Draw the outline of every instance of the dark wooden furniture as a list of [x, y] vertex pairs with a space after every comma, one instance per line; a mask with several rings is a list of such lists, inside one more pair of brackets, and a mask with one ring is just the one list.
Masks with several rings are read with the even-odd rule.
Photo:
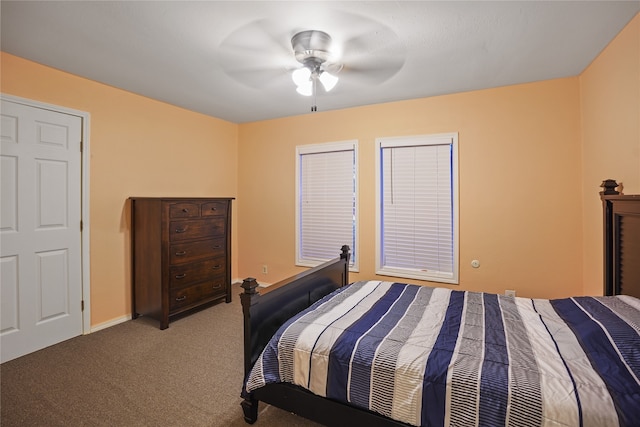
[[[258, 283], [252, 278], [245, 279], [242, 285], [244, 292], [241, 296], [244, 316], [244, 363], [246, 376], [273, 334], [287, 319], [306, 308], [333, 290], [348, 284], [348, 247], [344, 247], [341, 257], [271, 286], [265, 290], [257, 292]], [[604, 210], [604, 228], [605, 278], [604, 295], [625, 294], [640, 297], [640, 196], [623, 196], [613, 190], [619, 185], [613, 181], [606, 184], [613, 187], [601, 193]], [[256, 421], [259, 400], [328, 426], [346, 425], [391, 426], [404, 426], [408, 425], [372, 412], [315, 395], [295, 385], [283, 383], [267, 385], [255, 391], [241, 403], [246, 423], [252, 424]], [[280, 313], [280, 307], [287, 307]]]
[[[240, 295], [244, 317], [244, 367], [246, 376], [271, 337], [283, 323], [293, 316], [336, 289], [349, 284], [349, 246], [343, 246], [340, 257], [270, 286], [258, 293], [258, 282], [253, 278], [244, 279], [242, 286], [245, 292]], [[295, 385], [284, 383], [267, 385], [253, 392], [252, 399], [246, 399], [241, 403], [246, 423], [252, 424], [256, 421], [259, 401], [281, 408], [325, 425], [365, 425], [373, 427], [382, 426], [406, 426], [408, 425], [372, 412], [315, 395]]]
[[613, 180], [605, 180], [601, 186], [605, 189], [600, 193], [603, 204], [604, 222], [604, 294], [609, 295], [625, 294], [640, 298], [640, 195], [623, 195], [614, 189], [619, 185]]
[[231, 301], [231, 198], [155, 198], [131, 197], [132, 280], [133, 284], [132, 303], [132, 318], [144, 315], [159, 320], [161, 329], [166, 329], [171, 318], [216, 302]]

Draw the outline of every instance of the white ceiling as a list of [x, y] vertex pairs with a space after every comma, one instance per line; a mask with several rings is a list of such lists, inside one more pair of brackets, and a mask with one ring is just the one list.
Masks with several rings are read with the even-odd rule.
[[311, 99], [297, 94], [289, 72], [296, 64], [289, 39], [298, 31], [311, 29], [327, 31], [339, 49], [344, 49], [339, 83], [331, 93], [318, 92], [317, 109], [323, 111], [579, 75], [640, 10], [640, 1], [363, 1], [319, 2], [293, 1], [15, 1], [1, 0], [1, 48], [5, 52], [122, 89], [236, 123], [240, 123], [310, 113]]

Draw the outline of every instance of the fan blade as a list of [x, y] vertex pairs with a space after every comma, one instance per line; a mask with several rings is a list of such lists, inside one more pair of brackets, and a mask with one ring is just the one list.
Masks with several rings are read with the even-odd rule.
[[343, 69], [343, 64], [339, 63], [332, 63], [326, 62], [322, 64], [322, 69], [327, 72], [331, 74], [336, 75]]
[[357, 76], [359, 82], [368, 85], [382, 83], [395, 75], [403, 67], [406, 56], [406, 47], [396, 33], [391, 29], [380, 23], [364, 23], [359, 28], [360, 32], [348, 38], [343, 41], [341, 63], [345, 64], [340, 77]]
[[300, 65], [293, 57], [293, 52], [290, 46], [289, 34], [277, 29], [277, 25], [273, 22], [266, 19], [262, 19], [249, 23], [230, 34], [220, 45], [219, 54], [220, 64], [225, 73], [239, 82], [255, 88], [261, 88], [271, 83], [273, 79], [285, 74]]
[[380, 59], [373, 56], [360, 58], [356, 60], [349, 60], [344, 66], [340, 74], [340, 79], [348, 79], [353, 82], [368, 85], [380, 84], [396, 75], [402, 68], [406, 59], [402, 53], [397, 55], [389, 55]]
[[249, 50], [256, 52], [262, 52], [267, 55], [276, 55], [291, 56], [292, 52], [289, 33], [279, 29], [277, 23], [266, 19], [260, 19], [249, 23], [231, 33], [221, 44], [220, 48], [224, 49], [231, 48], [237, 48]]
[[292, 68], [286, 61], [271, 58], [267, 61], [257, 61], [252, 58], [250, 54], [242, 53], [238, 51], [226, 52], [224, 56], [224, 61], [221, 65], [225, 73], [238, 82], [254, 88], [260, 89], [272, 83], [274, 79], [281, 77], [279, 76], [289, 75]]
[[365, 85], [370, 86], [380, 84], [388, 80], [398, 73], [398, 72], [403, 66], [396, 63], [384, 65], [378, 65], [375, 67], [345, 67], [340, 75], [341, 81], [348, 82], [355, 85]]
[[289, 70], [281, 69], [272, 69], [261, 67], [253, 67], [255, 68], [233, 69], [225, 70], [226, 73], [235, 80], [247, 86], [257, 89], [263, 89], [280, 84], [283, 80], [290, 81], [292, 88], [296, 88], [291, 79], [291, 73]]

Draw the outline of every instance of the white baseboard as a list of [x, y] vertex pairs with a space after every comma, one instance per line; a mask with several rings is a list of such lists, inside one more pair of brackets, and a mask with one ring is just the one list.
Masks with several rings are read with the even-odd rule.
[[[96, 325], [92, 325], [90, 330], [88, 333], [96, 332], [100, 330], [105, 329], [130, 320], [132, 319], [132, 315], [127, 315], [102, 323]], [[243, 279], [234, 279], [231, 283], [242, 283]], [[272, 284], [259, 283], [260, 287], [267, 287]]]
[[126, 315], [119, 318], [118, 318], [102, 323], [96, 325], [92, 325], [92, 326], [89, 332], [90, 333], [96, 332], [100, 330], [108, 328], [127, 321], [132, 319], [131, 315]]

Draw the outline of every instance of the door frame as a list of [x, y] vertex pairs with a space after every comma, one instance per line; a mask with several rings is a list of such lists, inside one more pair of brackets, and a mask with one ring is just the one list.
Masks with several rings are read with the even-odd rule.
[[6, 94], [0, 93], [1, 99], [26, 106], [49, 110], [74, 116], [80, 117], [82, 122], [82, 129], [81, 134], [82, 140], [81, 163], [81, 219], [82, 223], [81, 236], [81, 262], [82, 300], [84, 304], [82, 312], [82, 334], [85, 335], [91, 332], [90, 275], [90, 228], [89, 179], [90, 175], [89, 173], [90, 145], [89, 141], [90, 133], [90, 114], [86, 112], [43, 102]]

